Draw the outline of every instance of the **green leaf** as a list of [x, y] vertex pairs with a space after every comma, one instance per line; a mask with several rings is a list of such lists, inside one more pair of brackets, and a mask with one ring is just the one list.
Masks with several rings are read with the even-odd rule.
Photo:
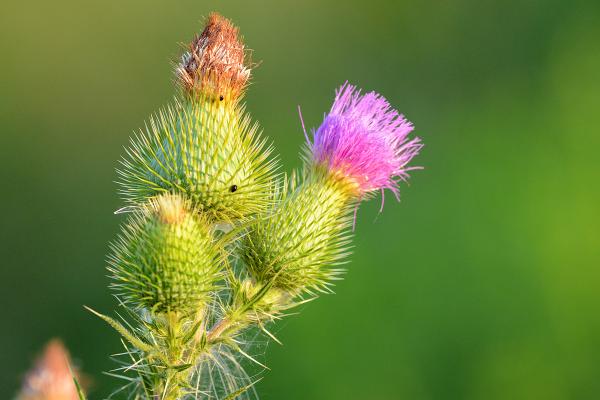
[[128, 341], [134, 346], [140, 350], [147, 352], [151, 352], [154, 350], [152, 346], [144, 342], [133, 334], [128, 331], [123, 325], [113, 319], [109, 317], [99, 313], [92, 309], [86, 306], [84, 306], [87, 310], [94, 314], [105, 321], [119, 333], [124, 338]]

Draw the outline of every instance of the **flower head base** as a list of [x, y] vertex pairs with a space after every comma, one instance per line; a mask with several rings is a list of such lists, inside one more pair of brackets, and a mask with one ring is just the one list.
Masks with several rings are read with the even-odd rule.
[[418, 136], [409, 140], [408, 135], [413, 129], [413, 125], [394, 109], [390, 105], [385, 98], [374, 92], [363, 95], [353, 86], [346, 83], [336, 91], [336, 97], [332, 107], [319, 128], [314, 133], [313, 143], [309, 145], [313, 162], [328, 169], [334, 176], [351, 181], [359, 197], [377, 190], [389, 189], [398, 197], [398, 180], [407, 180], [409, 171], [419, 167], [407, 167], [407, 165], [423, 146]]
[[250, 77], [250, 68], [244, 63], [246, 50], [244, 45], [238, 37], [238, 29], [227, 19], [216, 13], [209, 15], [204, 31], [190, 43], [188, 51], [184, 53], [180, 62], [176, 69], [178, 80], [185, 91], [192, 96], [204, 95], [221, 101], [227, 99], [237, 99], [242, 93]]

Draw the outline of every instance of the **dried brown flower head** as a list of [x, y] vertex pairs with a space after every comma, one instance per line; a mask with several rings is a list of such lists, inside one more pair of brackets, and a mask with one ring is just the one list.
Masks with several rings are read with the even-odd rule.
[[242, 93], [248, 82], [251, 72], [249, 66], [245, 64], [246, 52], [245, 46], [238, 36], [238, 29], [227, 19], [217, 13], [213, 13], [208, 16], [206, 26], [202, 33], [191, 42], [188, 49], [183, 55], [181, 60], [176, 69], [176, 73], [180, 84], [187, 93], [194, 96], [205, 95], [221, 100], [230, 99], [237, 99]]
[[74, 382], [70, 367], [70, 359], [69, 354], [62, 343], [58, 339], [53, 339], [47, 345], [44, 351], [37, 361], [33, 369], [28, 372], [25, 378], [21, 392], [16, 400], [79, 400], [77, 389]]

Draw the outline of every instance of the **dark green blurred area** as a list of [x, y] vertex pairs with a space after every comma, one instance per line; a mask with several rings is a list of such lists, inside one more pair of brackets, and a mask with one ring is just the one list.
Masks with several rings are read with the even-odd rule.
[[62, 337], [81, 366], [95, 381], [91, 399], [103, 399], [119, 382], [101, 373], [115, 367], [107, 355], [121, 351], [117, 335], [82, 308], [83, 303], [108, 313], [114, 306], [104, 268], [107, 243], [115, 236], [121, 218], [111, 213], [121, 206], [116, 191], [114, 170], [131, 133], [154, 111], [173, 96], [172, 64], [184, 43], [201, 29], [200, 19], [214, 9], [233, 19], [241, 28], [255, 61], [261, 61], [247, 97], [248, 109], [276, 144], [286, 171], [299, 166], [298, 151], [303, 140], [296, 109], [300, 103], [307, 125], [317, 126], [332, 100], [334, 88], [346, 80], [383, 94], [414, 123], [426, 146], [416, 163], [426, 167], [402, 187], [402, 203], [395, 203], [389, 194], [384, 213], [378, 214], [378, 200], [362, 206], [358, 216], [354, 254], [346, 279], [337, 286], [337, 295], [320, 298], [274, 329], [285, 346], [269, 345], [264, 358], [271, 369], [258, 386], [263, 399], [600, 399], [600, 3], [593, 1], [353, 1], [335, 2], [228, 1], [4, 1], [0, 7], [0, 98], [1, 260], [0, 398], [11, 398], [40, 347], [52, 336]]

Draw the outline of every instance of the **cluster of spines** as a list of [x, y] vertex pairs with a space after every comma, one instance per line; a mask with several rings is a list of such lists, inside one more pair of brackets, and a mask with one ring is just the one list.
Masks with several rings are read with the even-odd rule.
[[312, 295], [318, 292], [329, 291], [333, 281], [337, 280], [342, 270], [334, 267], [343, 264], [350, 250], [351, 233], [349, 228], [352, 224], [351, 211], [353, 203], [348, 195], [348, 184], [342, 180], [330, 179], [323, 169], [307, 170], [301, 183], [292, 183], [289, 189], [283, 191], [270, 211], [262, 218], [257, 220], [251, 230], [242, 240], [241, 257], [250, 274], [259, 282], [272, 282], [273, 286], [287, 291], [295, 295], [307, 294]]
[[211, 294], [218, 288], [217, 283], [221, 278], [221, 254], [219, 245], [215, 241], [206, 217], [190, 206], [188, 201], [178, 195], [166, 193], [150, 200], [146, 205], [133, 212], [118, 238], [113, 244], [108, 267], [114, 282], [111, 286], [124, 303], [133, 307], [149, 309], [154, 313], [165, 313], [173, 311], [192, 313], [201, 308]]
[[144, 131], [134, 137], [119, 170], [120, 193], [129, 204], [139, 204], [161, 193], [178, 192], [190, 199], [195, 207], [214, 221], [232, 222], [263, 211], [267, 205], [266, 200], [273, 181], [273, 172], [276, 167], [275, 161], [268, 159], [272, 151], [265, 138], [261, 138], [256, 124], [252, 124], [250, 118], [238, 104], [224, 104], [206, 98], [192, 101], [184, 99], [176, 102], [152, 118]]

